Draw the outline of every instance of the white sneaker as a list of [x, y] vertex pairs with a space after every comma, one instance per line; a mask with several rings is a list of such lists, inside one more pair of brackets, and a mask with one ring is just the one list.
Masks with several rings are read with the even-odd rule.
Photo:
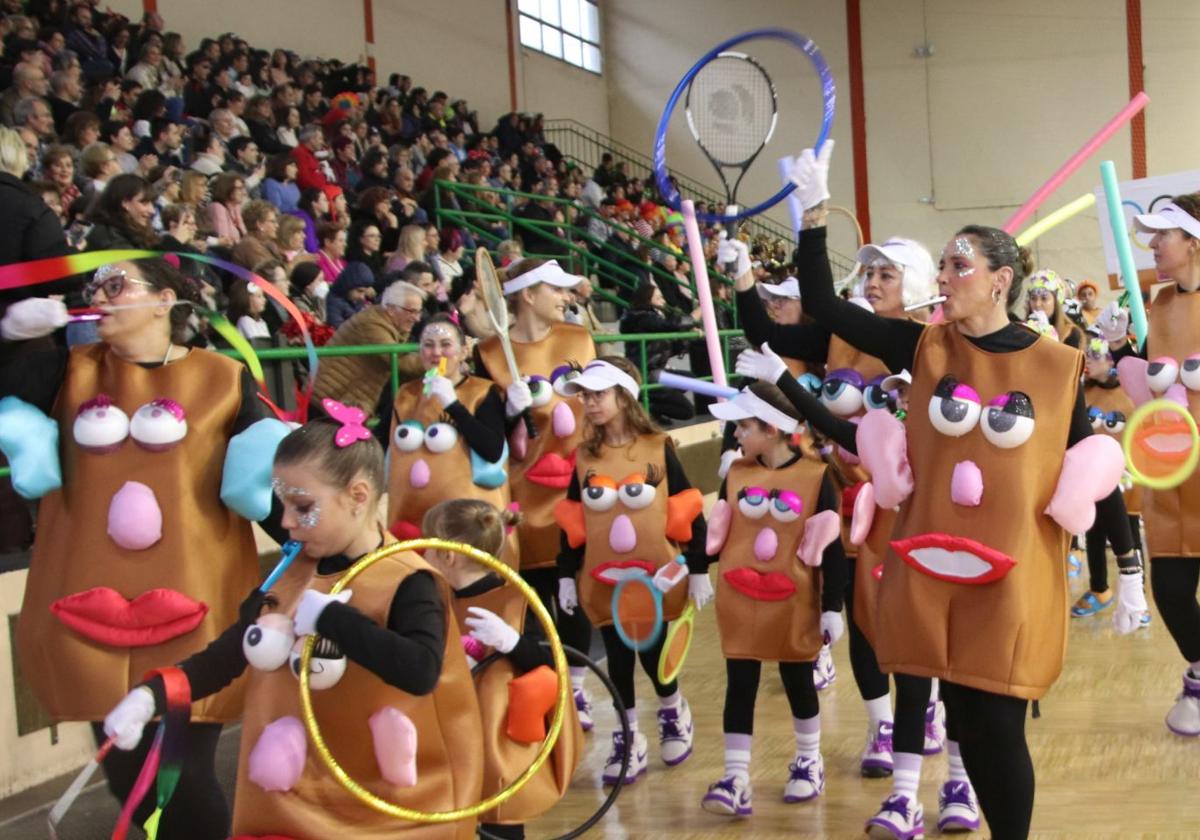
[[592, 706], [589, 695], [584, 689], [574, 691], [574, 700], [577, 712], [577, 716], [583, 731], [588, 732], [592, 730], [594, 726], [594, 721], [592, 717]]
[[1200, 678], [1192, 676], [1190, 670], [1185, 670], [1183, 681], [1183, 689], [1175, 704], [1166, 716], [1166, 724], [1170, 730], [1176, 734], [1189, 737], [1194, 737], [1200, 735]]
[[919, 840], [924, 837], [923, 809], [920, 803], [900, 794], [892, 794], [885, 800], [879, 812], [866, 823], [866, 831], [868, 836], [877, 840]]
[[725, 776], [710, 786], [701, 803], [702, 809], [709, 813], [730, 816], [748, 816], [752, 814], [752, 787], [747, 777], [739, 773], [734, 773]]
[[939, 700], [928, 704], [925, 719], [924, 742], [923, 754], [927, 756], [937, 754], [942, 751], [946, 735], [945, 724], [945, 710], [943, 701]]
[[880, 721], [873, 733], [869, 733], [868, 740], [861, 757], [860, 770], [862, 776], [868, 778], [883, 778], [893, 775], [893, 723], [889, 721]]
[[814, 687], [818, 690], [823, 690], [829, 687], [836, 679], [836, 672], [829, 645], [825, 643], [822, 647], [814, 664]]
[[819, 753], [816, 757], [806, 757], [797, 755], [793, 762], [788, 765], [789, 777], [785, 785], [783, 798], [785, 802], [791, 803], [808, 801], [817, 797], [823, 792], [825, 784], [822, 758]]
[[939, 790], [939, 808], [938, 831], [943, 834], [977, 831], [980, 827], [978, 802], [970, 782], [946, 781]]
[[[624, 784], [628, 785], [636, 782], [637, 778], [647, 772], [648, 766], [648, 758], [647, 741], [644, 735], [637, 731], [633, 739], [633, 749], [628, 768], [624, 778]], [[613, 744], [612, 751], [606, 760], [605, 766], [602, 776], [602, 782], [606, 785], [614, 785], [621, 776], [621, 769], [626, 749], [622, 731], [613, 733]]]
[[685, 698], [678, 707], [661, 708], [657, 711], [658, 727], [662, 760], [668, 766], [675, 766], [686, 760], [692, 754], [693, 736], [693, 725], [689, 707]]

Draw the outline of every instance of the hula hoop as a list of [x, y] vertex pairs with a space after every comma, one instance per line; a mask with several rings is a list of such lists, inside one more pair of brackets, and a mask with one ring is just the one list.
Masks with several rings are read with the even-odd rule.
[[[1154, 490], [1164, 490], [1176, 487], [1188, 479], [1200, 462], [1200, 429], [1187, 408], [1174, 401], [1166, 399], [1156, 399], [1143, 404], [1135, 410], [1129, 419], [1121, 441], [1126, 463], [1126, 467], [1135, 482]], [[1148, 416], [1159, 411], [1170, 411], [1183, 417], [1192, 439], [1192, 445], [1185, 459], [1178, 468], [1164, 476], [1148, 476], [1139, 469], [1134, 462], [1132, 452], [1139, 428]]]
[[[796, 32], [778, 28], [764, 28], [749, 31], [722, 42], [705, 54], [682, 78], [668, 99], [657, 128], [653, 158], [654, 173], [662, 199], [674, 210], [681, 211], [681, 197], [677, 188], [671, 183], [666, 162], [666, 136], [671, 117], [679, 100], [692, 80], [705, 65], [721, 53], [747, 41], [760, 39], [784, 41], [797, 48], [806, 55], [820, 78], [823, 98], [822, 124], [813, 148], [818, 151], [830, 134], [836, 107], [836, 89], [832, 74], [824, 57], [812, 40]], [[696, 213], [697, 218], [708, 224], [734, 223], [757, 215], [769, 209], [795, 190], [795, 184], [790, 182], [770, 198], [735, 215], [724, 216], [707, 213]]]
[[299, 689], [305, 727], [321, 760], [343, 787], [360, 801], [375, 810], [402, 820], [421, 823], [448, 823], [478, 816], [506, 802], [532, 778], [549, 758], [561, 731], [568, 703], [572, 702], [567, 661], [552, 619], [534, 590], [504, 563], [471, 545], [442, 539], [429, 538], [404, 541], [385, 546], [358, 560], [332, 587], [330, 594], [340, 593], [363, 571], [378, 561], [401, 551], [436, 548], [466, 555], [499, 575], [521, 592], [541, 624], [551, 649], [555, 670], [558, 676], [558, 696], [552, 721], [542, 746], [529, 767], [504, 789], [473, 806], [438, 812], [425, 812], [398, 805], [376, 796], [351, 778], [332, 755], [320, 731], [313, 707], [309, 683], [309, 665], [316, 641], [316, 635], [310, 635], [305, 642], [300, 660]]

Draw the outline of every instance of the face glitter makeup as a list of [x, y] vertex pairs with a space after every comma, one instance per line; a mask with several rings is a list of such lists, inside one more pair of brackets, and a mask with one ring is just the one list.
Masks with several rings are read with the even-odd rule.
[[[958, 237], [952, 242], [951, 255], [961, 257], [973, 263], [975, 259], [976, 253], [974, 248], [969, 239], [965, 237]], [[972, 264], [970, 267], [959, 269], [956, 273], [961, 278], [969, 277], [975, 273], [975, 268]]]
[[[277, 477], [273, 477], [271, 483], [273, 491], [281, 502], [286, 502], [287, 497], [293, 497], [298, 496], [312, 498], [312, 494], [302, 487], [290, 486]], [[320, 504], [313, 500], [308, 510], [302, 513], [297, 513], [297, 522], [300, 527], [307, 529], [312, 529], [319, 523], [321, 511]]]
[[297, 521], [302, 528], [309, 529], [315, 528], [320, 521], [321, 510], [319, 503], [313, 502], [311, 507], [306, 513], [299, 515]]
[[422, 332], [422, 340], [432, 339], [437, 340], [450, 339], [457, 340], [458, 336], [457, 332], [448, 325], [441, 323], [434, 323], [425, 328]]

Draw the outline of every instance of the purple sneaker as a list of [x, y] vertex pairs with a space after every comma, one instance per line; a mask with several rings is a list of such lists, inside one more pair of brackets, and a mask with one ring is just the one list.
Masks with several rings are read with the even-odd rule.
[[827, 644], [822, 646], [817, 658], [814, 662], [814, 686], [819, 692], [831, 686], [836, 679], [836, 672], [829, 645]]
[[693, 734], [693, 725], [689, 707], [686, 700], [682, 700], [678, 707], [660, 708], [657, 712], [658, 726], [662, 759], [667, 766], [675, 766], [686, 760], [692, 754]]
[[921, 804], [911, 802], [907, 796], [893, 794], [885, 800], [876, 816], [868, 821], [865, 828], [868, 836], [877, 840], [917, 840], [924, 837], [923, 810]]
[[577, 712], [577, 716], [583, 731], [588, 732], [593, 729], [594, 723], [592, 716], [592, 706], [590, 699], [585, 691], [581, 689], [574, 692], [574, 700]]
[[[606, 760], [602, 776], [602, 783], [606, 785], [613, 785], [621, 776], [621, 768], [626, 750], [623, 733], [619, 731], [612, 734], [612, 751]], [[639, 732], [634, 734], [632, 752], [628, 769], [624, 778], [624, 784], [629, 785], [634, 783], [639, 777], [647, 772], [648, 767], [647, 744], [645, 736]]]
[[710, 786], [701, 803], [702, 810], [713, 814], [742, 817], [752, 815], [752, 790], [748, 779], [736, 773], [724, 777]]
[[893, 769], [893, 723], [889, 721], [881, 721], [871, 735], [862, 754], [860, 765], [862, 776], [868, 778], [884, 778], [892, 775]]
[[797, 756], [789, 766], [789, 777], [785, 786], [783, 800], [788, 803], [804, 802], [815, 798], [823, 792], [825, 784], [822, 755], [818, 754], [814, 757], [807, 757]]
[[1193, 677], [1190, 670], [1185, 670], [1183, 681], [1183, 688], [1175, 704], [1166, 716], [1166, 725], [1175, 734], [1188, 737], [1200, 736], [1200, 677]]
[[939, 792], [939, 810], [938, 829], [940, 833], [956, 833], [977, 831], [980, 827], [978, 806], [974, 792], [969, 782], [947, 781], [942, 786]]

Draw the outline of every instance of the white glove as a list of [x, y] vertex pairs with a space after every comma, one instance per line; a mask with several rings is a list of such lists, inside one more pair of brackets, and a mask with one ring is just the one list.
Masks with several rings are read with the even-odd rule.
[[342, 590], [338, 595], [332, 595], [309, 589], [304, 592], [293, 617], [294, 631], [297, 637], [315, 634], [320, 615], [329, 604], [336, 602], [344, 604], [350, 600], [352, 590]]
[[523, 380], [511, 383], [506, 390], [507, 401], [505, 409], [507, 417], [512, 418], [519, 415], [532, 405], [532, 394], [528, 383]]
[[504, 654], [510, 653], [515, 647], [520, 637], [519, 633], [496, 614], [481, 607], [473, 606], [468, 608], [469, 616], [464, 620], [469, 629], [470, 636]]
[[828, 182], [829, 165], [834, 145], [834, 140], [827, 140], [823, 145], [818, 155], [811, 149], [806, 149], [794, 159], [789, 176], [791, 180], [796, 186], [794, 193], [805, 211], [829, 199]]
[[27, 340], [48, 335], [67, 324], [69, 319], [67, 308], [62, 301], [49, 298], [30, 298], [14, 303], [8, 307], [0, 323], [0, 336], [9, 341]]
[[713, 599], [714, 593], [709, 576], [705, 573], [697, 574], [693, 573], [688, 575], [688, 590], [689, 596], [694, 603], [697, 613]]
[[1117, 587], [1117, 604], [1113, 616], [1113, 625], [1117, 632], [1123, 635], [1131, 633], [1139, 627], [1142, 616], [1148, 609], [1143, 586], [1143, 572], [1139, 571], [1132, 573], [1119, 573]]
[[761, 346], [760, 351], [749, 349], [743, 351], [739, 354], [735, 367], [736, 372], [740, 375], [759, 380], [771, 384], [775, 384], [783, 374], [787, 372], [787, 366], [779, 356], [771, 350], [765, 341]]
[[457, 401], [454, 385], [448, 377], [442, 376], [435, 376], [426, 383], [429, 395], [434, 396], [441, 402], [444, 408], [447, 408]]
[[821, 613], [820, 622], [820, 627], [825, 644], [832, 645], [840, 639], [844, 632], [844, 622], [841, 612], [825, 611]]
[[134, 749], [140, 743], [145, 725], [151, 721], [155, 713], [155, 702], [153, 693], [147, 686], [139, 686], [130, 692], [104, 719], [104, 731], [107, 736], [116, 738], [114, 742], [117, 748], [126, 751]]
[[1095, 325], [1105, 340], [1111, 343], [1125, 341], [1128, 335], [1129, 321], [1129, 311], [1119, 307], [1118, 302], [1114, 301], [1107, 306], [1096, 320]]
[[574, 580], [570, 578], [560, 578], [558, 588], [558, 599], [559, 605], [563, 612], [569, 615], [573, 615], [578, 605], [578, 598], [576, 584]]
[[717, 261], [721, 266], [735, 262], [734, 277], [740, 277], [751, 270], [751, 263], [748, 244], [736, 238], [731, 239], [726, 236], [723, 230], [722, 237], [719, 242], [717, 252]]
[[718, 471], [718, 477], [724, 481], [733, 463], [744, 456], [740, 448], [726, 450], [721, 456]]

